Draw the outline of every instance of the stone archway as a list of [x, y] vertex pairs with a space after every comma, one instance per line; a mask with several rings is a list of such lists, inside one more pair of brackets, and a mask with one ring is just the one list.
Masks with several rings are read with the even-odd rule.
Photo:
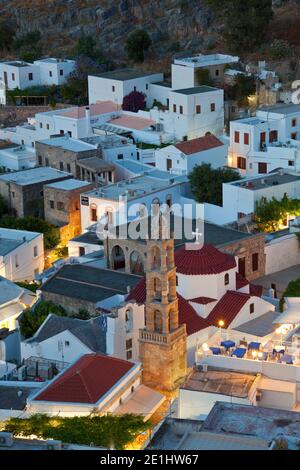
[[125, 257], [124, 252], [120, 245], [115, 245], [112, 249], [111, 255], [112, 267], [114, 270], [125, 269]]

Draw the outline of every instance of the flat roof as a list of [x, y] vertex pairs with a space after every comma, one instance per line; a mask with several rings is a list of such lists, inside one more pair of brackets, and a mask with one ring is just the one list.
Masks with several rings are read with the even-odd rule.
[[253, 335], [259, 337], [263, 337], [275, 331], [277, 327], [273, 322], [282, 315], [278, 312], [270, 311], [266, 313], [237, 327], [233, 328], [234, 330]]
[[24, 387], [17, 385], [19, 386], [0, 386], [0, 397], [1, 409], [12, 410], [23, 410], [26, 406], [27, 402], [27, 398], [32, 394], [38, 390], [38, 388], [30, 387]]
[[115, 169], [115, 165], [112, 162], [104, 160], [103, 159], [96, 156], [92, 157], [90, 157], [81, 159], [76, 162], [78, 166], [85, 168], [89, 169], [88, 170], [100, 172], [103, 171], [112, 171]]
[[214, 87], [203, 85], [202, 86], [198, 86], [184, 89], [180, 89], [172, 90], [173, 93], [178, 93], [186, 95], [190, 95], [210, 92], [217, 91], [221, 90], [215, 87]]
[[263, 439], [267, 436], [270, 441], [279, 434], [284, 434], [287, 436], [294, 436], [300, 438], [300, 417], [299, 412], [270, 408], [266, 408], [259, 406], [244, 405], [232, 403], [217, 402], [206, 419], [201, 430], [223, 433], [231, 433], [255, 436]]
[[206, 372], [195, 370], [192, 373], [180, 388], [186, 390], [198, 392], [212, 393], [241, 398], [247, 398], [251, 387], [256, 378], [256, 375], [223, 370], [210, 370]]
[[87, 142], [82, 141], [84, 140], [74, 139], [66, 135], [63, 136], [50, 138], [48, 139], [37, 141], [42, 144], [50, 146], [60, 148], [74, 152], [83, 152], [90, 151], [94, 149], [96, 153], [96, 146]]
[[86, 187], [91, 185], [91, 183], [86, 181], [83, 181], [71, 178], [66, 180], [60, 181], [53, 183], [47, 184], [46, 186], [51, 188], [63, 190], [68, 191]]
[[22, 67], [32, 66], [34, 64], [30, 63], [29, 63], [21, 61], [11, 61], [9, 62], [3, 62], [6, 64], [12, 66], [21, 68]]
[[95, 76], [108, 79], [113, 79], [119, 81], [123, 81], [135, 79], [153, 75], [157, 75], [161, 72], [149, 72], [137, 69], [129, 68], [125, 68], [123, 69], [117, 69], [113, 71], [106, 72], [98, 74], [91, 76]]
[[289, 115], [300, 112], [300, 104], [276, 104], [278, 105], [268, 106], [264, 106], [257, 109], [257, 112], [261, 111], [265, 112], [281, 114], [285, 115]]
[[201, 431], [199, 432], [191, 432], [186, 434], [183, 438], [176, 450], [210, 450], [208, 451], [217, 450], [223, 451], [234, 450], [240, 451], [255, 450], [267, 450], [269, 447], [269, 443], [268, 439], [261, 439], [250, 436], [243, 436], [235, 434], [223, 434]]
[[112, 270], [92, 267], [85, 265], [65, 265], [51, 278], [41, 287], [41, 291], [57, 294], [68, 297], [80, 299], [95, 303], [117, 294], [128, 295], [127, 287], [133, 288], [140, 280], [140, 276]]
[[71, 176], [70, 174], [50, 167], [37, 167], [30, 169], [7, 173], [0, 176], [0, 181], [11, 182], [23, 186], [30, 185], [56, 179], [63, 178], [67, 178]]
[[236, 182], [230, 183], [229, 184], [253, 191], [263, 189], [267, 187], [271, 187], [286, 184], [293, 182], [298, 181], [300, 182], [300, 176], [298, 175], [274, 173], [263, 175], [256, 177], [243, 179]]
[[88, 231], [70, 240], [70, 241], [75, 242], [88, 244], [97, 245], [103, 245], [103, 240], [102, 240], [98, 237], [96, 232], [92, 231]]
[[196, 68], [197, 67], [204, 67], [214, 65], [220, 65], [229, 63], [238, 62], [240, 57], [224, 54], [215, 53], [217, 54], [207, 54], [209, 55], [200, 54], [174, 59], [174, 64], [178, 65], [182, 65]]

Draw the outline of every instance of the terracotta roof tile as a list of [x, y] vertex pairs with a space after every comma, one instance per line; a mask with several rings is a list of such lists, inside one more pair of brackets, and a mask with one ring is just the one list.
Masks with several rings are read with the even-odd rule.
[[244, 287], [249, 285], [249, 281], [242, 276], [242, 275], [237, 272], [236, 275], [236, 289], [238, 290]]
[[175, 252], [175, 262], [178, 273], [189, 275], [197, 275], [218, 274], [229, 270], [237, 266], [234, 256], [221, 252], [212, 245], [204, 244], [200, 250], [187, 250], [185, 246], [184, 246]]
[[79, 119], [84, 118], [86, 114], [86, 108], [89, 107], [91, 116], [95, 116], [113, 112], [118, 111], [118, 107], [116, 103], [109, 101], [99, 101], [94, 104], [87, 106], [76, 107], [59, 113], [59, 116], [70, 117], [70, 118]]
[[219, 326], [219, 321], [222, 320], [224, 321], [224, 328], [228, 328], [234, 319], [246, 303], [251, 297], [249, 294], [242, 293], [234, 291], [227, 291], [225, 294], [215, 306], [211, 312], [206, 319], [206, 320], [210, 325]]
[[216, 302], [216, 299], [211, 298], [202, 296], [203, 297], [193, 298], [195, 299], [190, 299], [187, 301], [203, 305], [206, 305], [213, 302]]
[[34, 400], [40, 401], [78, 403], [89, 403], [94, 404], [120, 380], [135, 364], [127, 361], [100, 354], [86, 354], [44, 389]]
[[128, 115], [125, 114], [117, 118], [111, 120], [107, 122], [112, 125], [124, 127], [129, 129], [142, 130], [147, 128], [151, 126], [151, 125], [155, 125], [155, 121], [148, 119], [136, 116]]
[[185, 154], [189, 155], [214, 148], [219, 147], [224, 145], [218, 138], [213, 135], [208, 135], [203, 137], [197, 138], [191, 140], [179, 142], [180, 143], [175, 144], [175, 147]]

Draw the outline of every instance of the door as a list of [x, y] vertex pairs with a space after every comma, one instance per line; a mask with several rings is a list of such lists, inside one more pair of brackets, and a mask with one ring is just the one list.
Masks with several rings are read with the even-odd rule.
[[4, 71], [4, 80], [6, 87], [8, 84], [8, 80], [7, 73], [8, 72]]
[[238, 270], [240, 275], [244, 277], [245, 277], [245, 268], [246, 266], [245, 257], [241, 258], [239, 258], [238, 263]]
[[167, 159], [166, 163], [167, 161], [167, 171], [168, 171], [172, 169], [172, 159]]

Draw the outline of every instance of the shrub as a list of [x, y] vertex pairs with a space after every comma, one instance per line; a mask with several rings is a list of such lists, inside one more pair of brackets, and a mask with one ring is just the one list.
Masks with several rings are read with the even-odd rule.
[[19, 324], [21, 333], [25, 339], [32, 337], [45, 320], [50, 313], [55, 314], [59, 316], [67, 316], [64, 308], [58, 305], [56, 305], [51, 301], [42, 301], [38, 303], [31, 309], [26, 310], [21, 316], [19, 320]]
[[276, 39], [270, 44], [269, 51], [269, 55], [272, 60], [278, 60], [283, 59], [289, 57], [292, 53], [292, 49], [290, 45], [287, 41], [280, 39]]
[[147, 32], [143, 29], [139, 29], [132, 32], [127, 38], [125, 47], [129, 58], [137, 62], [144, 62], [144, 54], [149, 48], [152, 42]]
[[132, 91], [132, 92], [125, 96], [124, 96], [123, 100], [122, 109], [127, 111], [136, 112], [145, 109], [145, 96], [143, 93], [136, 91]]
[[196, 71], [195, 73], [198, 85], [203, 85], [212, 86], [214, 83], [212, 78], [211, 78], [209, 70], [201, 67], [201, 68], [196, 69]]

